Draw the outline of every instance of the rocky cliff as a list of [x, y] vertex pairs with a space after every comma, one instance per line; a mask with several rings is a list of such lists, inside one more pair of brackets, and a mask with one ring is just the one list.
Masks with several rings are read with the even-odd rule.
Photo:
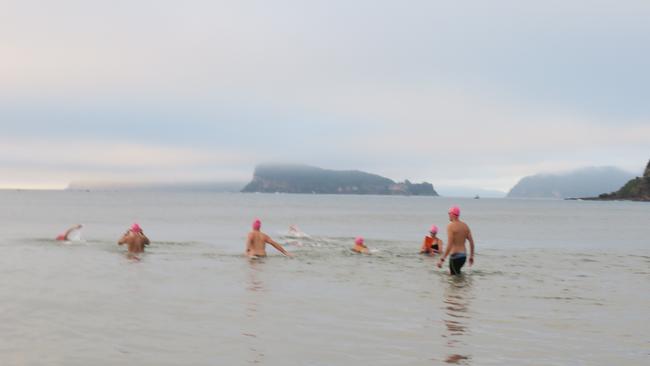
[[256, 166], [253, 179], [241, 192], [291, 193], [338, 194], [360, 194], [437, 196], [432, 184], [428, 183], [415, 184], [408, 181], [397, 183], [385, 177], [360, 171], [343, 171], [329, 170], [303, 165], [279, 165], [268, 164]]
[[649, 161], [642, 177], [637, 177], [629, 181], [616, 192], [601, 194], [596, 198], [590, 198], [588, 199], [611, 200], [625, 200], [646, 201], [650, 201], [650, 161]]

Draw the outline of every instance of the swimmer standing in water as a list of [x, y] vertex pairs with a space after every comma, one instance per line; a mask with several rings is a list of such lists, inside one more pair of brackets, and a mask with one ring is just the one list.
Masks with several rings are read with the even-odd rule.
[[127, 244], [129, 254], [135, 254], [144, 252], [144, 247], [151, 243], [147, 237], [143, 232], [142, 228], [135, 222], [120, 239], [118, 242], [119, 245]]
[[364, 254], [370, 254], [368, 247], [365, 245], [363, 237], [357, 237], [355, 240], [355, 245], [352, 249], [353, 252]]
[[68, 241], [70, 233], [76, 230], [78, 230], [82, 228], [82, 226], [83, 225], [79, 224], [72, 227], [67, 230], [62, 234], [58, 235], [56, 238], [57, 241]]
[[449, 266], [451, 275], [457, 275], [461, 274], [461, 268], [465, 263], [467, 258], [466, 251], [465, 242], [469, 240], [470, 246], [470, 252], [469, 261], [470, 267], [474, 262], [474, 255], [475, 245], [469, 226], [465, 223], [459, 220], [460, 210], [458, 206], [454, 206], [449, 209], [448, 213], [450, 222], [447, 227], [448, 240], [448, 244], [447, 248], [437, 264], [440, 269], [447, 256], [450, 256]]
[[435, 224], [430, 228], [429, 235], [425, 236], [420, 253], [421, 254], [427, 254], [433, 256], [443, 251], [443, 241], [437, 237], [438, 228]]
[[259, 258], [267, 256], [265, 249], [266, 244], [270, 244], [284, 255], [288, 257], [293, 257], [293, 255], [285, 250], [281, 245], [273, 240], [267, 235], [260, 231], [261, 227], [261, 221], [257, 218], [252, 225], [252, 231], [248, 235], [246, 245], [246, 250], [245, 255], [249, 258]]

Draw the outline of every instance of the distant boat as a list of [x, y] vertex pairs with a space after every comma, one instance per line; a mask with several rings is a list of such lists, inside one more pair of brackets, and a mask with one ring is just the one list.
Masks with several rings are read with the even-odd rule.
[[475, 195], [474, 199], [480, 199], [479, 195]]

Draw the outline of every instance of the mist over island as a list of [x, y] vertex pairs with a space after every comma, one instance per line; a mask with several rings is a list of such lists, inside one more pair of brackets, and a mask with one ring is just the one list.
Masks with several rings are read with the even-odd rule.
[[409, 181], [397, 182], [385, 177], [357, 170], [344, 171], [324, 169], [307, 165], [285, 164], [263, 164], [256, 167], [252, 181], [241, 192], [290, 193], [335, 194], [359, 194], [394, 195], [439, 196], [432, 184], [425, 182], [417, 184]]
[[203, 192], [239, 192], [245, 186], [246, 182], [89, 182], [80, 181], [70, 183], [66, 189], [72, 191], [157, 191], [180, 192], [188, 191]]
[[507, 194], [507, 198], [567, 198], [597, 196], [605, 192], [611, 192], [618, 189], [629, 180], [634, 177], [634, 174], [614, 167], [588, 167], [564, 173], [546, 174], [538, 174], [522, 178]]
[[281, 193], [334, 194], [353, 194], [433, 196], [439, 196], [431, 183], [413, 183], [408, 180], [397, 182], [382, 176], [357, 170], [344, 171], [323, 169], [306, 165], [290, 164], [265, 164], [256, 166], [252, 179], [249, 183], [243, 182], [82, 182], [71, 182], [65, 190], [78, 191], [171, 191], [177, 192], [186, 191], [208, 192]]
[[650, 162], [642, 177], [636, 177], [631, 173], [615, 167], [589, 167], [563, 173], [545, 173], [524, 177], [506, 193], [501, 191], [472, 187], [444, 185], [434, 189], [433, 184], [428, 182], [414, 183], [407, 179], [402, 182], [398, 182], [386, 177], [358, 170], [332, 170], [301, 164], [261, 164], [256, 166], [251, 181], [171, 182], [123, 182], [77, 181], [70, 183], [66, 189], [72, 191], [154, 191], [177, 192], [191, 191], [195, 192], [266, 193], [386, 195], [467, 197], [500, 198], [567, 198], [648, 200], [650, 196]]

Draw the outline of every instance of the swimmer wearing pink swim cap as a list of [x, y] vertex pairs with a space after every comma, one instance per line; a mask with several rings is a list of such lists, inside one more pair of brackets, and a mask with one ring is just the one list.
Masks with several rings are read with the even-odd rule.
[[258, 219], [257, 219], [253, 221], [252, 226], [253, 230], [260, 230], [261, 228], [261, 221]]
[[427, 236], [425, 236], [420, 252], [420, 254], [427, 254], [432, 256], [439, 253], [443, 251], [443, 241], [437, 237], [438, 229], [437, 225], [432, 225]]
[[247, 238], [245, 255], [249, 258], [253, 259], [267, 256], [265, 248], [266, 244], [270, 244], [284, 255], [289, 257], [293, 257], [293, 255], [285, 250], [280, 244], [276, 242], [267, 235], [260, 231], [262, 225], [260, 219], [255, 219], [252, 224], [252, 231], [248, 234]]
[[138, 233], [142, 233], [143, 231], [139, 224], [138, 223], [134, 223], [130, 228], [130, 232], [131, 231]]
[[450, 222], [447, 227], [448, 243], [447, 248], [437, 264], [440, 269], [443, 263], [448, 256], [450, 257], [449, 267], [451, 275], [457, 275], [461, 274], [461, 269], [467, 259], [465, 242], [469, 240], [470, 248], [469, 262], [470, 266], [474, 264], [474, 257], [475, 245], [470, 228], [465, 222], [459, 220], [460, 210], [459, 206], [453, 206], [448, 210], [448, 214]]
[[364, 254], [369, 254], [369, 250], [367, 246], [365, 245], [365, 241], [363, 237], [357, 237], [355, 240], [355, 245], [352, 249], [353, 252]]
[[118, 242], [119, 245], [127, 245], [129, 254], [135, 254], [144, 252], [144, 247], [150, 244], [149, 238], [144, 234], [142, 227], [138, 223], [134, 223], [120, 239]]

